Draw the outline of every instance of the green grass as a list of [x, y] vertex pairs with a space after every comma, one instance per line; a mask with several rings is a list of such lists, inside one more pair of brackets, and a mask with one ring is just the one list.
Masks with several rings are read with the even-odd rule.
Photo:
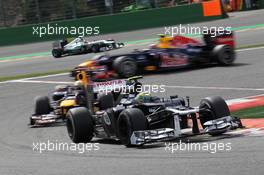
[[56, 71], [52, 71], [46, 72], [36, 73], [26, 74], [13, 76], [1, 77], [0, 78], [0, 82], [14, 80], [26, 78], [30, 78], [34, 77], [43, 76], [57, 74], [70, 72], [70, 70], [58, 70]]
[[237, 116], [241, 118], [264, 118], [264, 106], [259, 106], [261, 107], [256, 107], [247, 109], [243, 109], [232, 113], [232, 115]]

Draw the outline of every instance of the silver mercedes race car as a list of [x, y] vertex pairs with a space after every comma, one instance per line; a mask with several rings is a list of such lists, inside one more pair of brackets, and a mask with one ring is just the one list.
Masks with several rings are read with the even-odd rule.
[[52, 55], [56, 58], [58, 58], [62, 56], [70, 55], [83, 54], [90, 53], [94, 53], [116, 49], [123, 47], [124, 47], [124, 43], [118, 43], [114, 40], [113, 39], [103, 40], [88, 41], [86, 40], [82, 37], [77, 37], [79, 38], [76, 38], [70, 42], [66, 39], [61, 40], [59, 41], [55, 41], [53, 44]]

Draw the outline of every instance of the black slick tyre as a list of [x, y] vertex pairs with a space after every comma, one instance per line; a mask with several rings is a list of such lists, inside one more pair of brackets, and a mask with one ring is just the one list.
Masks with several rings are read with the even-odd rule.
[[140, 109], [134, 108], [128, 108], [130, 109], [125, 109], [124, 111], [120, 113], [117, 123], [117, 126], [118, 136], [122, 144], [123, 144], [128, 147], [131, 146], [131, 141], [130, 139], [134, 131], [147, 130], [147, 120], [143, 113]]
[[[205, 128], [204, 123], [208, 121], [213, 120], [224, 117], [229, 116], [230, 116], [230, 112], [225, 100], [218, 96], [215, 96], [211, 97], [206, 97], [206, 98], [201, 100], [199, 107], [199, 116], [202, 127]], [[219, 135], [223, 133], [218, 133], [214, 135]]]
[[60, 58], [62, 55], [62, 51], [59, 49], [53, 49], [52, 52], [53, 57], [58, 58]]
[[215, 61], [219, 64], [223, 66], [227, 66], [232, 65], [235, 60], [236, 56], [235, 58], [235, 53], [233, 48], [232, 48], [228, 45], [216, 45], [214, 49], [213, 50], [213, 56]]
[[37, 96], [35, 99], [35, 115], [49, 114], [51, 112], [52, 108], [51, 109], [49, 98], [46, 96]]
[[85, 143], [90, 142], [93, 137], [94, 133], [94, 129], [92, 116], [86, 107], [79, 107], [77, 108], [73, 108], [69, 110], [66, 117], [67, 117], [66, 125], [69, 137], [75, 143]]

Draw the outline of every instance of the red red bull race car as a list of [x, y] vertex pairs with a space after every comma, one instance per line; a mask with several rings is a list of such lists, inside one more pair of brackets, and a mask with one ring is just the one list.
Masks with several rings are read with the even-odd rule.
[[109, 76], [128, 77], [134, 76], [145, 71], [153, 71], [179, 68], [203, 64], [218, 64], [226, 66], [232, 65], [235, 60], [235, 44], [233, 32], [227, 31], [214, 35], [210, 34], [203, 35], [203, 42], [183, 36], [176, 36], [172, 37], [164, 36], [160, 36], [160, 42], [148, 49], [139, 50], [129, 53], [114, 55], [98, 55], [93, 59], [83, 63], [73, 69], [71, 75], [74, 77], [83, 69], [87, 68], [96, 70], [100, 69], [96, 75], [95, 73], [95, 78], [99, 79], [102, 78], [108, 78]]

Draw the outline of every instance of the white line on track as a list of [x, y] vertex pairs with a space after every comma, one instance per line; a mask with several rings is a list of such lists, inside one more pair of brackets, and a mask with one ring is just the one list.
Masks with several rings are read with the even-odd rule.
[[[15, 82], [19, 82], [23, 83], [21, 82], [26, 82], [26, 80], [35, 80], [45, 78], [57, 77], [60, 76], [69, 75], [69, 73], [60, 73], [58, 74], [54, 74], [50, 75], [40, 76], [28, 78], [19, 79], [15, 80], [11, 80], [0, 82], [0, 84], [5, 84]], [[56, 83], [59, 84], [61, 83]], [[55, 84], [54, 82], [53, 84]]]
[[75, 82], [68, 82], [64, 81], [66, 82], [62, 81], [47, 81], [33, 80], [15, 80], [11, 82], [20, 83], [31, 83], [46, 84], [72, 84]]

